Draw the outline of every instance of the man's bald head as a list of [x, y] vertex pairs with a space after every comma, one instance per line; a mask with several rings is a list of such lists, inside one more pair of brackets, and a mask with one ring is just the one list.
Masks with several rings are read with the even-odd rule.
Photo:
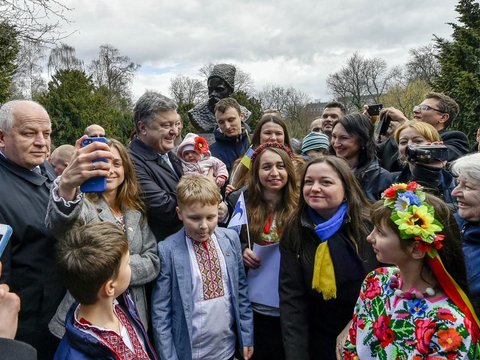
[[102, 126], [95, 124], [91, 124], [93, 125], [90, 125], [85, 129], [84, 134], [90, 137], [105, 137], [106, 135], [104, 128]]

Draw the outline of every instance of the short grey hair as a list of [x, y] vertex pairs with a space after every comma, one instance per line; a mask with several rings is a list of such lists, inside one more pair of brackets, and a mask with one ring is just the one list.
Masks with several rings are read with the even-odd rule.
[[167, 97], [157, 92], [151, 91], [147, 91], [138, 99], [135, 105], [133, 114], [135, 126], [137, 127], [139, 122], [141, 121], [146, 124], [150, 123], [158, 113], [167, 111], [176, 110], [177, 106], [174, 101]]
[[456, 176], [466, 176], [470, 178], [475, 181], [480, 182], [480, 153], [475, 153], [468, 155], [464, 156], [454, 161], [451, 166], [451, 172]]
[[12, 129], [14, 120], [14, 112], [15, 106], [19, 104], [21, 100], [12, 100], [2, 105], [0, 109], [0, 129], [5, 133], [7, 133]]
[[8, 133], [13, 127], [14, 123], [14, 113], [16, 106], [25, 103], [31, 103], [35, 104], [45, 110], [43, 106], [37, 102], [29, 100], [12, 100], [5, 103], [1, 106], [0, 111], [0, 128], [4, 133]]

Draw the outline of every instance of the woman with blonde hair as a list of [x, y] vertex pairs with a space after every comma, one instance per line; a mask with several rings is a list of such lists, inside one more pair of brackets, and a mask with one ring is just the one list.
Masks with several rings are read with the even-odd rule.
[[422, 121], [413, 120], [400, 125], [396, 130], [394, 137], [399, 149], [399, 160], [403, 167], [401, 171], [393, 174], [394, 178], [393, 183], [415, 181], [424, 186], [425, 190], [444, 199], [447, 204], [454, 204], [456, 200], [450, 195], [455, 185], [454, 177], [445, 169], [446, 161], [442, 161], [434, 159], [425, 162], [419, 161], [420, 157], [416, 158], [408, 155], [409, 152], [415, 152], [415, 148], [419, 146], [428, 147], [441, 144], [441, 137], [437, 130], [431, 125]]

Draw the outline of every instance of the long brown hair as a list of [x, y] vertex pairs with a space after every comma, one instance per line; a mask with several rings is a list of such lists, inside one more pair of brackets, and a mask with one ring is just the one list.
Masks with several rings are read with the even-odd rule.
[[[124, 180], [120, 185], [117, 190], [115, 201], [115, 207], [120, 208], [125, 208], [139, 211], [143, 214], [145, 214], [145, 208], [140, 196], [140, 192], [135, 170], [132, 162], [124, 145], [117, 140], [109, 138], [108, 145], [115, 148], [119, 153], [124, 171]], [[102, 195], [99, 193], [93, 193], [88, 195], [88, 198], [94, 202], [97, 202]]]
[[263, 115], [257, 125], [253, 134], [252, 140], [252, 144], [256, 149], [260, 144], [260, 138], [262, 129], [265, 124], [269, 123], [273, 123], [281, 126], [284, 134], [284, 144], [290, 148], [291, 148], [291, 141], [286, 124], [281, 117], [275, 115], [270, 113], [268, 113]]
[[[301, 218], [304, 213], [309, 207], [304, 198], [303, 194], [303, 190], [305, 183], [305, 176], [309, 167], [318, 163], [326, 163], [337, 173], [342, 182], [348, 207], [346, 219], [344, 226], [348, 237], [356, 247], [361, 254], [366, 246], [365, 241], [370, 231], [368, 224], [368, 220], [370, 205], [365, 196], [359, 184], [352, 171], [345, 160], [331, 155], [326, 156], [314, 159], [305, 166], [302, 174], [300, 190], [301, 195], [298, 206], [291, 223], [296, 229], [300, 229], [301, 225]], [[302, 243], [297, 243], [293, 246], [298, 250], [302, 247]], [[297, 239], [301, 242], [303, 239]]]
[[[282, 232], [287, 221], [290, 218], [296, 207], [298, 202], [298, 188], [296, 179], [295, 168], [287, 152], [282, 149], [274, 147], [267, 147], [257, 155], [252, 165], [252, 170], [247, 181], [248, 195], [248, 199], [246, 202], [251, 239], [255, 240], [259, 239], [264, 227], [267, 217], [273, 212], [275, 216], [277, 228]], [[270, 209], [263, 198], [264, 187], [259, 180], [259, 174], [261, 159], [267, 150], [279, 155], [283, 161], [288, 177], [286, 185], [281, 190], [281, 198], [277, 203], [274, 209]]]

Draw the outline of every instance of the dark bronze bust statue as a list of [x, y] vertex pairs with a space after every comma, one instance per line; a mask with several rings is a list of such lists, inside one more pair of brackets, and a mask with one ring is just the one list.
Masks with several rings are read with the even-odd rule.
[[[208, 92], [209, 100], [204, 103], [196, 106], [188, 112], [189, 118], [192, 123], [197, 130], [203, 133], [213, 133], [213, 132], [217, 125], [214, 113], [214, 109], [216, 104], [219, 100], [230, 96], [234, 90], [234, 81], [236, 69], [233, 65], [227, 64], [218, 64], [213, 67], [212, 71], [207, 80]], [[241, 109], [245, 120], [251, 115], [250, 111], [241, 105]]]

